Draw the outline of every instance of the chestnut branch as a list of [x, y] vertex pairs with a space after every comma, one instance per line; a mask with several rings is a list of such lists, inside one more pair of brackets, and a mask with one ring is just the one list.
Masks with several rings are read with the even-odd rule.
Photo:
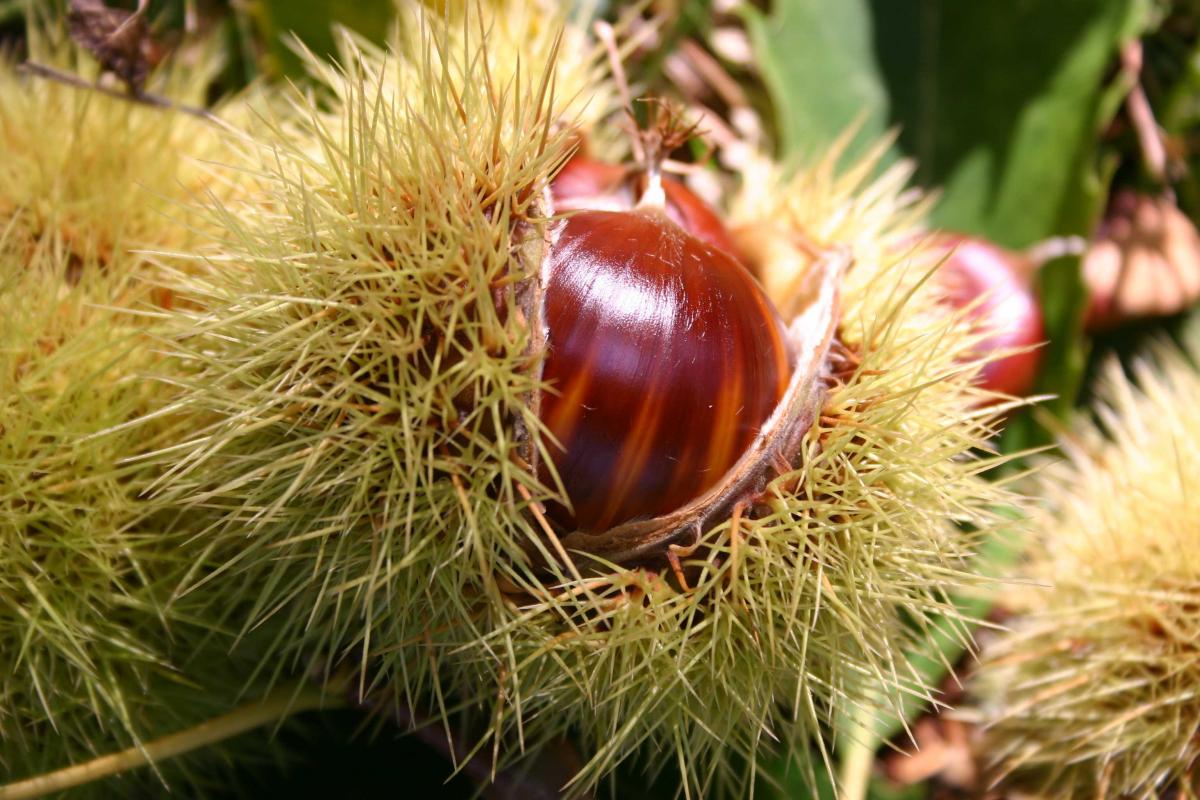
[[259, 700], [253, 701], [228, 713], [202, 722], [190, 728], [141, 744], [51, 772], [10, 783], [0, 785], [0, 800], [29, 800], [83, 785], [135, 769], [160, 763], [231, 738], [270, 723], [275, 723], [300, 712], [331, 707], [336, 704], [322, 689], [286, 686]]
[[166, 110], [172, 110], [186, 113], [217, 125], [225, 125], [221, 119], [206, 109], [177, 102], [155, 94], [139, 91], [122, 91], [87, 81], [77, 76], [37, 62], [25, 61], [17, 67], [19, 71], [76, 88], [96, 92], [133, 103]]

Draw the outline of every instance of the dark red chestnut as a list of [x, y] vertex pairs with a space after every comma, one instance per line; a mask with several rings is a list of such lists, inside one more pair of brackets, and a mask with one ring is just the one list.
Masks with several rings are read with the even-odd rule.
[[1045, 337], [1042, 312], [1030, 282], [1034, 267], [1025, 257], [981, 239], [944, 234], [933, 245], [946, 256], [936, 275], [949, 301], [958, 308], [978, 301], [973, 313], [982, 328], [991, 334], [977, 346], [981, 352], [1032, 348], [990, 362], [983, 367], [980, 380], [985, 388], [1015, 396], [1027, 395], [1034, 386], [1041, 364], [1041, 344]]
[[[581, 155], [574, 155], [551, 182], [551, 192], [557, 212], [583, 209], [621, 211], [634, 209], [645, 192], [648, 179], [644, 170], [603, 162]], [[726, 226], [716, 211], [678, 180], [665, 176], [660, 180], [666, 199], [663, 207], [668, 218], [700, 240], [740, 259], [740, 255]]]
[[566, 528], [601, 532], [630, 520], [655, 517], [674, 511], [716, 485], [738, 461], [783, 399], [791, 377], [792, 354], [783, 322], [752, 276], [734, 257], [673, 221], [662, 208], [649, 207], [625, 211], [585, 210], [562, 219], [543, 271], [546, 342], [543, 377], [552, 388], [541, 397], [540, 416], [562, 448], [552, 447], [555, 466], [574, 510], [553, 509], [553, 516]]
[[635, 169], [628, 166], [599, 161], [577, 153], [569, 159], [551, 182], [550, 189], [556, 211], [560, 212], [584, 209], [621, 211], [633, 209], [637, 201], [634, 183]]

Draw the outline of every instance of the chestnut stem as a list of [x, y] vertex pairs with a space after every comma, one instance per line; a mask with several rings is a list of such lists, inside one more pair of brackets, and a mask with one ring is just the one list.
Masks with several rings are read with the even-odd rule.
[[1078, 236], [1066, 236], [1064, 237], [1053, 237], [1033, 244], [1023, 252], [1035, 268], [1039, 267], [1049, 261], [1066, 256], [1082, 256], [1086, 251], [1089, 243], [1085, 238]]
[[167, 110], [174, 110], [192, 115], [221, 126], [225, 126], [224, 122], [206, 109], [179, 103], [158, 95], [142, 92], [134, 93], [116, 90], [96, 83], [91, 83], [75, 75], [33, 61], [25, 61], [17, 67], [19, 71], [76, 88], [95, 92], [136, 104]]
[[667, 203], [660, 169], [655, 165], [646, 165], [647, 185], [637, 204], [637, 208], [650, 208], [663, 209]]
[[340, 704], [320, 688], [305, 690], [293, 685], [276, 690], [264, 698], [244, 705], [228, 713], [202, 722], [190, 728], [172, 733], [142, 745], [102, 756], [58, 770], [0, 786], [0, 800], [23, 800], [40, 797], [173, 758], [233, 737], [271, 722], [277, 722], [297, 713]]
[[1167, 154], [1162, 132], [1157, 122], [1141, 81], [1143, 61], [1143, 47], [1140, 40], [1134, 40], [1125, 47], [1121, 54], [1122, 67], [1132, 82], [1126, 101], [1127, 110], [1142, 152], [1144, 164], [1153, 179], [1164, 184], [1168, 182], [1167, 169]]
[[110, 43], [120, 38], [133, 25], [143, 18], [149, 6], [149, 0], [138, 0], [137, 9], [127, 17], [125, 21], [106, 37], [106, 43]]

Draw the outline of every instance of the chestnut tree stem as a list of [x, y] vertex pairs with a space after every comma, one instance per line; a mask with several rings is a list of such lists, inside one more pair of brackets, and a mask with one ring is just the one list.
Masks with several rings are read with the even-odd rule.
[[161, 762], [233, 737], [271, 722], [277, 722], [297, 713], [339, 704], [336, 696], [319, 689], [299, 690], [293, 685], [275, 691], [264, 698], [244, 705], [228, 713], [205, 721], [190, 728], [167, 735], [140, 746], [136, 746], [54, 771], [0, 786], [0, 800], [24, 800], [41, 797], [134, 769]]
[[1168, 159], [1162, 131], [1157, 122], [1142, 83], [1141, 77], [1143, 64], [1143, 46], [1141, 40], [1134, 40], [1125, 46], [1121, 54], [1122, 67], [1132, 82], [1126, 100], [1126, 108], [1142, 152], [1144, 165], [1153, 179], [1162, 184], [1168, 183], [1167, 167]]
[[179, 103], [158, 95], [142, 92], [133, 93], [114, 89], [95, 83], [89, 82], [75, 75], [37, 62], [25, 61], [18, 66], [19, 71], [83, 90], [92, 91], [129, 102], [161, 109], [180, 111], [223, 126], [224, 122], [206, 109]]

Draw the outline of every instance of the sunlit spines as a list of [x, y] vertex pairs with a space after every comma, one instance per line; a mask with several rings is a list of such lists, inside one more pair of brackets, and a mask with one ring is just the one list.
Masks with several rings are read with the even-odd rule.
[[[200, 239], [189, 203], [202, 194], [225, 194], [238, 180], [208, 163], [224, 151], [223, 131], [201, 119], [18, 71], [7, 59], [0, 67], [0, 246], [0, 601], [0, 770], [6, 780], [47, 770], [163, 732], [218, 711], [241, 689], [218, 664], [199, 656], [213, 682], [200, 691], [185, 668], [197, 640], [223, 641], [214, 630], [172, 607], [175, 589], [192, 565], [181, 560], [163, 509], [150, 509], [142, 495], [156, 472], [136, 457], [171, 441], [166, 420], [129, 428], [130, 421], [156, 412], [171, 394], [169, 385], [144, 379], [148, 370], [166, 371], [148, 336], [154, 314], [178, 298], [158, 278], [163, 252], [192, 246]], [[176, 102], [201, 103], [217, 65], [213, 47], [201, 45], [152, 80], [149, 89]], [[61, 30], [30, 25], [27, 42], [30, 60], [92, 79], [95, 68], [67, 42]]]
[[1097, 423], [1080, 419], [1061, 443], [1067, 459], [1048, 468], [1040, 485], [1048, 506], [1035, 520], [1039, 532], [1028, 563], [1004, 602], [1013, 615], [1007, 632], [989, 650], [975, 689], [987, 721], [985, 758], [996, 779], [1037, 789], [1049, 797], [1167, 797], [1196, 791], [1200, 679], [1200, 519], [1193, 484], [1200, 468], [1195, 442], [1200, 438], [1200, 418], [1191, 399], [1200, 391], [1195, 338], [1186, 353], [1162, 344], [1136, 363], [1131, 376], [1112, 363], [1104, 379]]
[[[341, 68], [312, 65], [325, 85], [317, 97], [292, 93], [298, 113], [282, 124], [261, 126], [251, 153], [266, 202], [213, 207], [213, 219], [226, 229], [206, 270], [182, 269], [177, 277], [197, 303], [174, 314], [174, 335], [163, 345], [185, 364], [184, 397], [170, 411], [206, 420], [194, 437], [163, 454], [165, 473], [157, 488], [161, 503], [185, 502], [216, 516], [202, 543], [216, 573], [180, 590], [209, 598], [215, 607], [244, 600], [251, 610], [239, 623], [248, 630], [270, 617], [286, 630], [265, 668], [341, 662], [352, 652], [364, 688], [393, 681], [401, 698], [423, 697], [441, 681], [456, 686], [442, 656], [498, 613], [497, 576], [529, 583], [526, 548], [536, 541], [524, 512], [530, 498], [548, 495], [531, 472], [526, 447], [541, 427], [528, 401], [537, 385], [533, 291], [550, 211], [543, 198], [549, 175], [567, 154], [550, 59], [557, 40], [547, 28], [544, 53], [530, 55], [507, 74], [496, 65], [514, 56], [478, 34], [494, 22], [473, 12], [447, 28], [437, 19], [414, 20], [416, 45], [385, 54], [346, 37]], [[419, 656], [399, 644], [427, 637], [432, 645]]]
[[[772, 736], [807, 745], [855, 703], [894, 708], [901, 693], [929, 692], [902, 656], [934, 615], [955, 614], [946, 597], [971, 579], [965, 561], [1008, 495], [979, 478], [992, 418], [975, 408], [973, 338], [961, 317], [939, 311], [901, 253], [886, 246], [919, 212], [897, 171], [869, 182], [871, 166], [803, 171], [740, 222], [779, 225], [786, 240], [808, 238], [814, 252], [846, 245], [856, 261], [848, 273], [840, 345], [831, 361], [813, 366], [829, 386], [827, 399], [796, 457], [781, 460], [766, 493], [675, 551], [681, 568], [623, 569], [595, 562], [582, 574], [539, 514], [555, 487], [531, 471], [528, 443], [550, 448], [528, 399], [539, 389], [536, 307], [525, 304], [545, 254], [545, 185], [569, 151], [572, 123], [552, 114], [550, 64], [525, 62], [509, 81], [487, 65], [515, 59], [511, 42], [488, 39], [489, 16], [472, 11], [445, 30], [437, 19], [415, 23], [415, 42], [385, 56], [346, 39], [341, 68], [313, 68], [326, 85], [311, 96], [294, 93], [295, 121], [259, 131], [257, 173], [268, 204], [216, 206], [220, 251], [174, 276], [196, 303], [173, 312], [174, 331], [159, 344], [189, 371], [172, 382], [184, 393], [168, 412], [200, 421], [193, 435], [161, 453], [157, 500], [203, 513], [205, 524], [191, 540], [205, 568], [179, 590], [213, 609], [250, 608], [237, 622], [246, 632], [269, 620], [282, 632], [262, 660], [262, 670], [353, 668], [361, 691], [379, 690], [440, 716], [471, 715], [493, 738], [503, 761], [567, 731], [580, 736], [588, 760], [573, 789], [586, 792], [627, 758], [641, 758], [651, 771], [668, 759], [682, 770], [689, 792], [741, 796]], [[795, 287], [776, 286], [792, 313], [804, 307], [802, 273]]]

